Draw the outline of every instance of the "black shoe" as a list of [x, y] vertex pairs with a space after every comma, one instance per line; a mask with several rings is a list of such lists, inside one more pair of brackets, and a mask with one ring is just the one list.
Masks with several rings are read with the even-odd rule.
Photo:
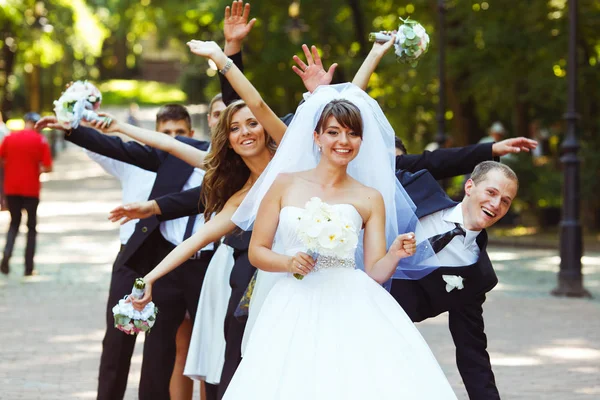
[[8, 262], [5, 262], [4, 259], [0, 265], [0, 272], [6, 275], [10, 274], [9, 273], [9, 267]]
[[25, 271], [24, 276], [37, 276], [38, 274], [37, 270], [33, 270], [29, 271]]

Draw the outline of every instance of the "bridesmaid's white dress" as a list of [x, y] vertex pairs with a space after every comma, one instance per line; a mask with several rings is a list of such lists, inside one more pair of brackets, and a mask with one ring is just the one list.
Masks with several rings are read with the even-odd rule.
[[[315, 269], [300, 281], [288, 273], [276, 281], [268, 293], [248, 337], [243, 359], [224, 396], [224, 400], [366, 400], [430, 399], [435, 400], [457, 399], [434, 356], [411, 320], [388, 292], [362, 271], [355, 268], [353, 252], [341, 258], [319, 257]], [[281, 210], [277, 237], [279, 241], [278, 245], [288, 256], [305, 250], [296, 233], [296, 227], [303, 208], [287, 206]], [[337, 204], [340, 214], [362, 227], [362, 218], [351, 204]]]
[[202, 287], [184, 371], [184, 375], [196, 380], [204, 380], [208, 383], [213, 384], [219, 383], [224, 362], [225, 345], [224, 328], [224, 321], [231, 292], [231, 288], [229, 283], [231, 271], [234, 265], [233, 248], [222, 243], [218, 247], [209, 264]]

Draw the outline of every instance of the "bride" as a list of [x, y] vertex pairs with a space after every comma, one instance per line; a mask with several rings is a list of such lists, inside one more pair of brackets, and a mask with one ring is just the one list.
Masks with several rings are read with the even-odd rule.
[[[242, 227], [254, 226], [249, 252], [250, 262], [264, 273], [277, 273], [278, 278], [265, 296], [262, 306], [252, 303], [251, 313], [261, 309], [250, 332], [242, 361], [223, 399], [399, 399], [457, 399], [426, 343], [402, 309], [380, 284], [388, 280], [396, 270], [398, 263], [415, 252], [415, 234], [404, 232], [412, 213], [394, 176], [392, 147], [393, 131], [375, 101], [354, 85], [336, 85], [319, 88], [299, 109], [273, 160], [251, 190], [233, 218]], [[303, 242], [302, 221], [316, 207], [337, 215], [353, 235], [348, 242], [358, 243], [358, 258], [352, 245], [333, 255], [324, 253], [311, 258]], [[361, 242], [358, 237], [362, 229], [364, 235]], [[364, 264], [364, 272], [356, 266]]]

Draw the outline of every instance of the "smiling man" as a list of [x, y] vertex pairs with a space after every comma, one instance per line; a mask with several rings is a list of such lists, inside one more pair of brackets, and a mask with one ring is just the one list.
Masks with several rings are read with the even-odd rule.
[[394, 279], [390, 292], [414, 322], [419, 322], [445, 312], [449, 312], [449, 326], [456, 348], [456, 362], [470, 399], [500, 399], [487, 350], [487, 338], [484, 331], [483, 308], [487, 293], [494, 288], [498, 280], [486, 251], [487, 241], [486, 229], [505, 216], [518, 191], [518, 177], [508, 166], [494, 161], [484, 161], [476, 166], [470, 178], [465, 185], [465, 196], [460, 204], [452, 201], [439, 186], [431, 174], [424, 170], [414, 174], [404, 171], [397, 171], [398, 178], [417, 207], [415, 212], [421, 224], [417, 227], [416, 236], [428, 240], [437, 257], [435, 267], [412, 276], [407, 270], [405, 279]]

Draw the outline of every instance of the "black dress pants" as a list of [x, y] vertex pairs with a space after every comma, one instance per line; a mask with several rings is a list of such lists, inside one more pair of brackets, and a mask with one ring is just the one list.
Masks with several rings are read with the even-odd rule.
[[39, 203], [39, 197], [33, 197], [8, 195], [6, 198], [11, 220], [6, 239], [6, 244], [4, 250], [3, 263], [8, 265], [13, 252], [15, 240], [18, 234], [22, 216], [22, 210], [25, 210], [27, 214], [27, 228], [28, 228], [26, 249], [25, 252], [25, 273], [30, 275], [34, 268], [34, 258], [36, 243], [37, 208]]

